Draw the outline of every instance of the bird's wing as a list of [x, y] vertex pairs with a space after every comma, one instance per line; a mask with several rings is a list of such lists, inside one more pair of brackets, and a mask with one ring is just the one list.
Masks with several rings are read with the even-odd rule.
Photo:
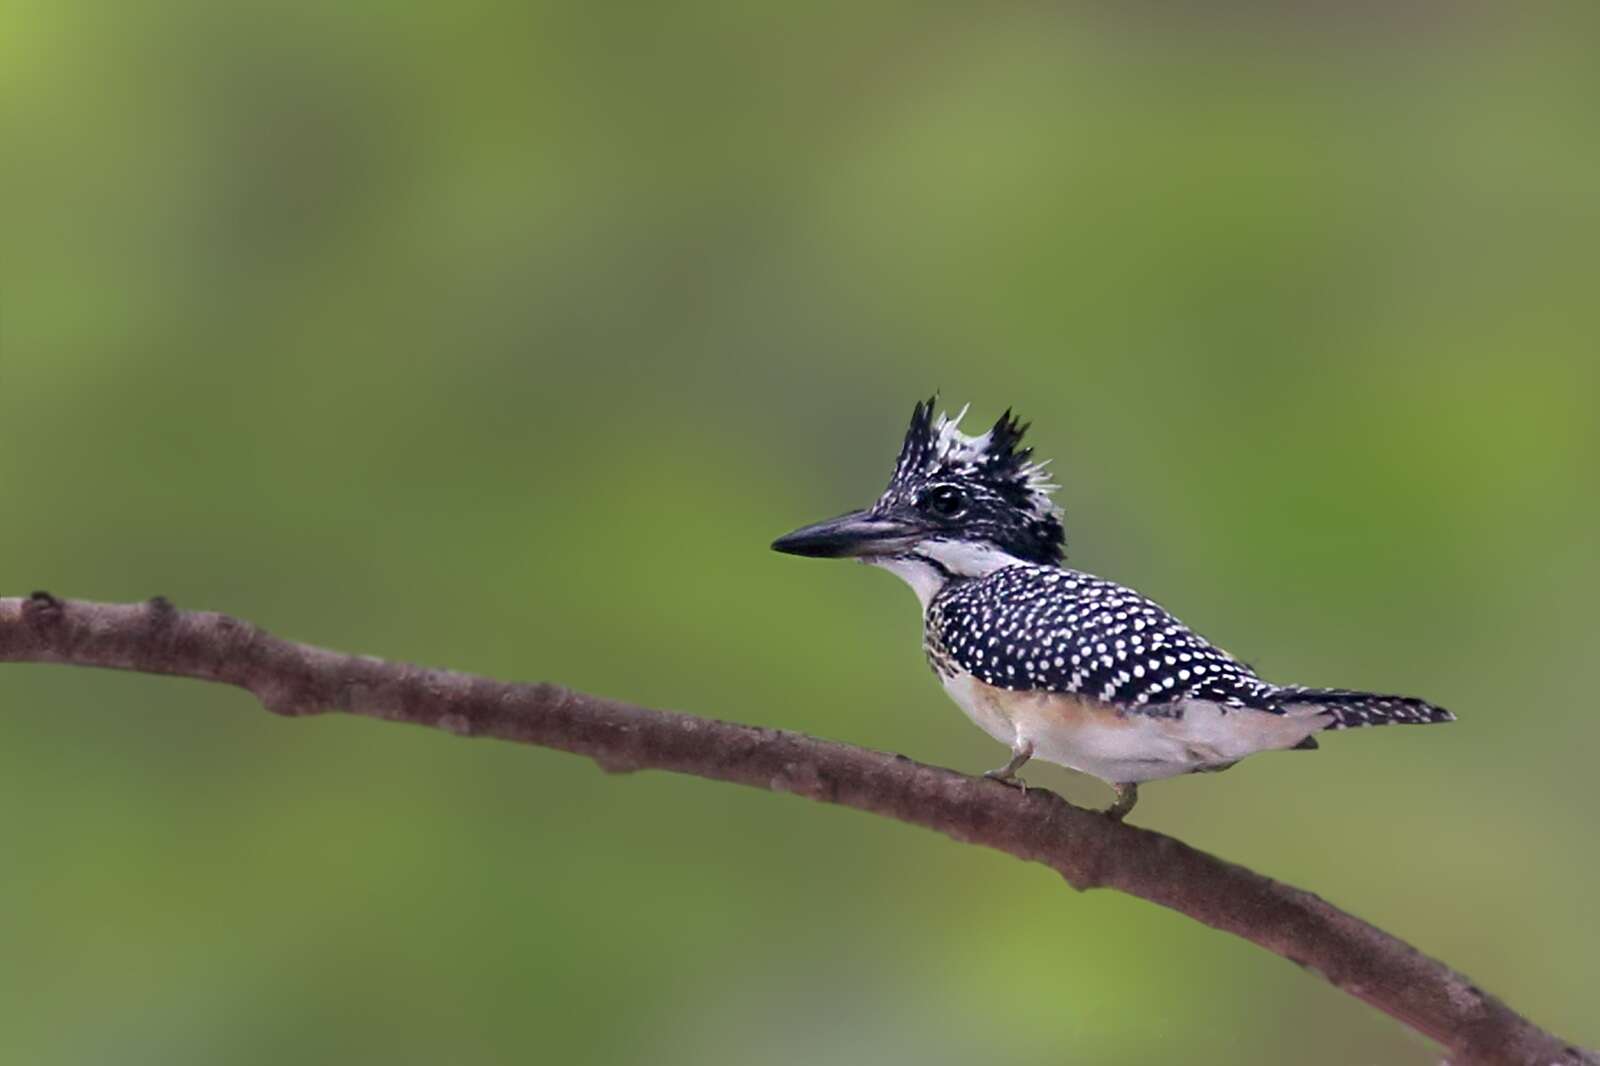
[[1009, 689], [1074, 693], [1096, 698], [1127, 710], [1153, 714], [1176, 714], [1184, 700], [1202, 699], [1228, 707], [1246, 707], [1283, 714], [1275, 699], [1276, 687], [1260, 679], [1251, 669], [1188, 628], [1159, 605], [1129, 588], [1079, 572], [1044, 566], [1020, 565], [999, 570], [981, 579], [953, 585], [930, 605], [929, 635], [944, 657], [988, 684]]

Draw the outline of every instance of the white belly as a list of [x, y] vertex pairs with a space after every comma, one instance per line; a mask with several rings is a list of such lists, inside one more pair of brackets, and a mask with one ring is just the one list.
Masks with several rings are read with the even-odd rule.
[[1328, 719], [1311, 707], [1296, 717], [1245, 709], [1224, 709], [1209, 701], [1185, 701], [1180, 717], [1121, 712], [1102, 701], [1068, 694], [1006, 690], [989, 685], [966, 673], [943, 679], [946, 690], [977, 726], [1011, 749], [1021, 741], [1032, 744], [1034, 757], [1086, 773], [1110, 783], [1136, 783], [1226, 766], [1256, 751], [1289, 748], [1326, 726]]

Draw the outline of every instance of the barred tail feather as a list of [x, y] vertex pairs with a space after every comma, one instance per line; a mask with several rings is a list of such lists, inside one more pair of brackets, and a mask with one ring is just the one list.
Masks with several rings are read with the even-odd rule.
[[1276, 701], [1285, 706], [1294, 707], [1315, 706], [1331, 717], [1327, 729], [1341, 729], [1391, 724], [1426, 724], [1455, 721], [1455, 714], [1417, 698], [1338, 689], [1307, 688], [1300, 686], [1284, 686], [1275, 692]]

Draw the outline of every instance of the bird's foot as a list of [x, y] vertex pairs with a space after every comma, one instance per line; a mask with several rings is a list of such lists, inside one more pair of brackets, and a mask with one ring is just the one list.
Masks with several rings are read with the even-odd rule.
[[1035, 749], [1031, 741], [1019, 739], [1012, 748], [1011, 758], [1004, 766], [985, 772], [983, 777], [1018, 788], [1026, 794], [1028, 786], [1016, 773], [1031, 758]]
[[1132, 810], [1137, 803], [1138, 795], [1138, 788], [1137, 783], [1123, 783], [1112, 785], [1116, 792], [1116, 800], [1102, 812], [1113, 821], [1121, 822]]
[[1025, 781], [1013, 771], [1009, 769], [1009, 766], [995, 769], [984, 772], [982, 776], [987, 779], [1019, 789], [1023, 794], [1027, 793], [1029, 787]]

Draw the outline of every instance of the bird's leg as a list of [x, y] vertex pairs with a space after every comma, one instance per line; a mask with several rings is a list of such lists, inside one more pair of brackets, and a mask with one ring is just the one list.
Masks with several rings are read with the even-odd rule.
[[984, 777], [1020, 788], [1023, 792], [1027, 792], [1027, 784], [1015, 773], [1033, 756], [1034, 748], [1031, 741], [1018, 737], [1013, 744], [1011, 758], [1004, 766], [984, 772]]
[[1138, 793], [1138, 783], [1119, 783], [1112, 786], [1116, 792], [1116, 801], [1102, 812], [1113, 821], [1122, 821], [1137, 803]]

